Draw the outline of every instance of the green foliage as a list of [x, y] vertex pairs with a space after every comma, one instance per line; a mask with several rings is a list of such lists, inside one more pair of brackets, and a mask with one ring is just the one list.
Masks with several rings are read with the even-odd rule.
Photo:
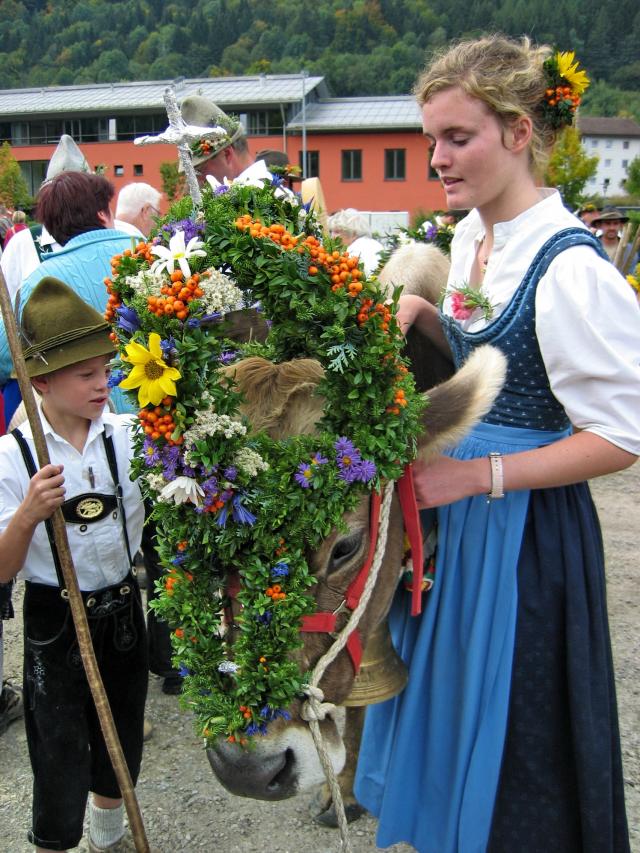
[[558, 188], [566, 206], [571, 209], [577, 208], [583, 200], [583, 193], [588, 180], [597, 172], [598, 156], [589, 157], [582, 146], [579, 133], [575, 127], [566, 127], [560, 134], [555, 145], [545, 172], [545, 185]]
[[30, 208], [34, 201], [29, 194], [27, 185], [18, 163], [14, 157], [8, 142], [4, 142], [0, 147], [0, 202], [11, 208]]
[[623, 108], [640, 119], [637, 91], [638, 71], [637, 46], [640, 42], [640, 19], [636, 0], [503, 0], [499, 3], [462, 0], [328, 0], [283, 0], [269, 5], [253, 0], [177, 0], [169, 4], [152, 0], [117, 1], [106, 4], [100, 0], [51, 0], [45, 3], [26, 0], [3, 0], [0, 33], [3, 54], [0, 66], [0, 88], [142, 79], [297, 72], [303, 69], [325, 76], [335, 96], [407, 93], [430, 52], [453, 38], [498, 30], [516, 36], [529, 33], [536, 41], [556, 44], [562, 51], [575, 49], [582, 64], [599, 83], [612, 84], [634, 95], [630, 100], [617, 89], [607, 111], [593, 110], [592, 114], [613, 115]]

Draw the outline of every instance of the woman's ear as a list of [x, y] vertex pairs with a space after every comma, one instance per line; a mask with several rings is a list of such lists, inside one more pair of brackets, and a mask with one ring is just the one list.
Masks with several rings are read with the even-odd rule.
[[503, 132], [503, 143], [506, 149], [515, 153], [528, 148], [532, 137], [532, 122], [529, 116], [520, 116], [505, 125]]

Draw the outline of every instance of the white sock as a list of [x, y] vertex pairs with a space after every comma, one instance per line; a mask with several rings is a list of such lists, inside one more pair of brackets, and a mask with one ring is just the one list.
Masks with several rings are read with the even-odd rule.
[[89, 818], [90, 836], [93, 844], [100, 848], [106, 848], [114, 844], [122, 838], [124, 834], [124, 805], [111, 809], [103, 809], [96, 806], [92, 799], [89, 803]]

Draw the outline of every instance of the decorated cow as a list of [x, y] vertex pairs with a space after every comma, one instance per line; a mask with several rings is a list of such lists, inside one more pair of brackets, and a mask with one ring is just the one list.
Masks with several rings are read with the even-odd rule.
[[[182, 701], [192, 711], [216, 775], [234, 793], [269, 799], [284, 798], [322, 780], [322, 770], [304, 720], [310, 718], [324, 737], [324, 756], [338, 773], [345, 763], [345, 710], [365, 647], [386, 616], [403, 564], [405, 526], [413, 532], [415, 613], [420, 608], [420, 540], [407, 466], [417, 454], [429, 455], [454, 441], [489, 409], [503, 379], [503, 356], [489, 348], [480, 350], [456, 375], [423, 394], [418, 391], [403, 353], [404, 341], [394, 317], [399, 288], [368, 278], [340, 243], [325, 238], [312, 214], [291, 195], [278, 192], [278, 179], [264, 185], [205, 188], [198, 206], [188, 197], [174, 206], [155, 237], [114, 258], [108, 310], [121, 356], [113, 378], [138, 404], [137, 469], [158, 526], [158, 549], [167, 572], [158, 611], [173, 627], [174, 658], [184, 678]], [[432, 350], [414, 352], [424, 368], [421, 384], [427, 384]]]

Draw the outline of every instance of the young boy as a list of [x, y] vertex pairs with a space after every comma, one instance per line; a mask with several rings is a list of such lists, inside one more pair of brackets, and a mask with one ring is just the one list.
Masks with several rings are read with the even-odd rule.
[[86, 609], [96, 655], [131, 778], [136, 783], [142, 754], [144, 709], [148, 677], [145, 621], [131, 559], [139, 548], [144, 514], [139, 486], [129, 478], [131, 451], [129, 428], [132, 417], [107, 413], [109, 360], [115, 350], [104, 318], [61, 281], [48, 276], [37, 285], [23, 310], [22, 325], [27, 372], [40, 397], [39, 410], [51, 462], [38, 471], [31, 429], [25, 423], [21, 432], [0, 437], [0, 584], [18, 575], [26, 581], [24, 604], [24, 704], [27, 739], [34, 779], [33, 824], [28, 838], [40, 852], [69, 850], [81, 841], [87, 794], [91, 792], [89, 850], [93, 853], [135, 850], [130, 836], [124, 834], [123, 805], [84, 672], [55, 545], [45, 524], [57, 507], [62, 507], [75, 569]]

